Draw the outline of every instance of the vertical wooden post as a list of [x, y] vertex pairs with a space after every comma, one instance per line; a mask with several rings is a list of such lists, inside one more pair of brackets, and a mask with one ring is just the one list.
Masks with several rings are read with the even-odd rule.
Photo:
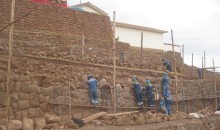
[[141, 62], [139, 63], [141, 63], [141, 67], [139, 68], [142, 68], [143, 62], [143, 32], [141, 32], [141, 60], [140, 58]]
[[[7, 79], [7, 84], [6, 88], [7, 92], [7, 108], [6, 112], [7, 110], [6, 115], [6, 128], [9, 120], [9, 115], [10, 99], [10, 89], [9, 89], [11, 77], [11, 67], [12, 51], [13, 36], [14, 32], [14, 25], [13, 23], [10, 27], [9, 38], [9, 42], [8, 46], [9, 48], [8, 60], [8, 64]], [[10, 22], [13, 22], [14, 20], [15, 4], [15, 0], [12, 0], [11, 7], [11, 15]]]
[[216, 86], [217, 88], [216, 83], [216, 79], [215, 68], [214, 59], [212, 59], [213, 65], [213, 77], [215, 90], [215, 96], [216, 108], [217, 111], [218, 107], [218, 103], [217, 96], [218, 96], [217, 94], [217, 90]]
[[[204, 68], [206, 68], [206, 52], [204, 50], [204, 62], [203, 60], [204, 64]], [[202, 75], [204, 79], [206, 69], [204, 69], [202, 74], [204, 75]]]
[[181, 73], [183, 74], [184, 61], [184, 45], [182, 45], [182, 68]]
[[203, 80], [203, 75], [204, 65], [203, 56], [202, 58], [202, 78]]
[[174, 62], [174, 70], [175, 78], [175, 82], [176, 96], [176, 111], [178, 111], [178, 92], [177, 88], [178, 88], [177, 80], [176, 67], [176, 59], [175, 54], [174, 43], [173, 36], [173, 32], [171, 29], [171, 33], [172, 47]]
[[69, 85], [69, 118], [71, 121], [71, 95], [70, 82]]
[[84, 62], [84, 53], [85, 53], [84, 49], [85, 43], [85, 38], [83, 33], [82, 36], [82, 59]]
[[193, 65], [193, 52], [192, 55], [192, 66], [191, 73], [191, 77], [192, 77]]
[[116, 59], [115, 54], [116, 54], [115, 39], [115, 10], [113, 13], [113, 99], [114, 97], [113, 102], [113, 110], [115, 114], [116, 112]]

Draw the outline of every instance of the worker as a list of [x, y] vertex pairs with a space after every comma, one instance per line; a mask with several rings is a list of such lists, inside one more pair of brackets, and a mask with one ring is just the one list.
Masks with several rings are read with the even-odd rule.
[[166, 113], [165, 99], [164, 98], [161, 93], [159, 96], [159, 108], [158, 108], [162, 113]]
[[98, 83], [96, 79], [95, 78], [94, 79], [92, 75], [88, 75], [87, 78], [87, 85], [89, 92], [91, 102], [93, 106], [96, 106], [98, 103], [98, 96], [97, 89]]
[[169, 89], [169, 84], [170, 80], [169, 82], [169, 77], [167, 73], [165, 72], [163, 73], [162, 84], [162, 95], [165, 101], [166, 113], [167, 115], [171, 115], [171, 111], [172, 99], [171, 93]]
[[198, 68], [197, 71], [199, 80], [200, 79], [202, 79], [202, 69]]
[[161, 81], [162, 86], [161, 90], [162, 88], [162, 94], [164, 97], [166, 93], [168, 93], [169, 88], [169, 84], [170, 80], [169, 82], [169, 77], [167, 73], [165, 72], [164, 71], [162, 78], [162, 83]]
[[148, 99], [148, 104], [150, 107], [154, 107], [154, 100], [153, 98], [154, 94], [153, 96], [154, 87], [151, 83], [151, 81], [150, 80], [146, 80], [145, 86], [146, 90], [146, 92]]
[[135, 93], [136, 99], [139, 107], [142, 107], [143, 105], [142, 90], [141, 86], [140, 85], [136, 76], [132, 76], [132, 87]]
[[172, 71], [171, 64], [170, 60], [162, 58], [164, 59], [162, 59], [163, 63], [163, 67], [164, 67], [168, 70], [169, 70], [170, 73]]
[[171, 111], [172, 101], [172, 96], [170, 92], [170, 90], [168, 90], [164, 97], [165, 101], [166, 113], [166, 115], [171, 115]]

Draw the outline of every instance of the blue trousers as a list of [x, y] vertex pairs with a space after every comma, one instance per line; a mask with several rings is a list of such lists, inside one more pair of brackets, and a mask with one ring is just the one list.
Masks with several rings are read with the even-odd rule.
[[135, 93], [136, 97], [136, 98], [138, 105], [142, 105], [143, 103], [142, 93]]
[[169, 70], [170, 73], [172, 70], [171, 65], [167, 65], [167, 69]]
[[148, 102], [149, 106], [154, 106], [154, 102], [153, 95], [148, 97]]
[[170, 100], [165, 99], [165, 101], [166, 113], [167, 115], [171, 115], [171, 109], [172, 101]]
[[97, 105], [98, 101], [98, 95], [97, 91], [93, 92], [89, 92], [90, 94], [90, 99], [92, 104], [96, 103]]

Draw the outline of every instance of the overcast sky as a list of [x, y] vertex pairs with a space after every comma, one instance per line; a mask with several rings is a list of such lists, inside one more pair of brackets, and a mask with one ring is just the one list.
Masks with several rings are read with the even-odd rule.
[[[164, 42], [171, 42], [170, 30], [173, 29], [174, 39], [174, 43], [185, 46], [185, 63], [191, 65], [191, 56], [194, 52], [194, 65], [201, 67], [203, 53], [206, 51], [206, 66], [212, 66], [212, 58], [214, 58], [216, 66], [220, 66], [220, 0], [81, 0], [81, 3], [90, 2], [109, 14], [110, 17], [112, 18], [113, 11], [116, 11], [116, 21], [139, 25], [164, 30], [169, 32], [164, 35]], [[68, 6], [79, 4], [80, 0], [68, 0]]]

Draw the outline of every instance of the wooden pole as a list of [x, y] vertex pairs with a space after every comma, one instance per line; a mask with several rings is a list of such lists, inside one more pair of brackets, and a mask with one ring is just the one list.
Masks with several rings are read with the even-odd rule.
[[143, 60], [143, 32], [141, 32], [141, 60], [140, 58], [141, 62], [139, 63], [141, 63], [141, 67], [139, 68], [142, 68]]
[[182, 45], [182, 65], [181, 70], [182, 68], [181, 73], [183, 74], [184, 61], [184, 45]]
[[113, 13], [113, 96], [114, 94], [113, 99], [114, 97], [113, 102], [113, 106], [114, 110], [113, 108], [114, 113], [116, 113], [116, 85], [115, 87], [116, 83], [116, 59], [115, 55], [116, 51], [115, 42], [115, 10]]
[[8, 24], [0, 29], [0, 31], [2, 31], [6, 28], [14, 23], [15, 23], [22, 19], [30, 14], [30, 12], [28, 12], [28, 13], [13, 21]]
[[178, 92], [177, 87], [178, 89], [177, 80], [176, 67], [176, 61], [175, 52], [174, 45], [173, 34], [173, 30], [171, 30], [171, 34], [172, 46], [173, 55], [174, 61], [174, 70], [175, 78], [175, 82], [176, 96], [176, 111], [178, 111]]
[[203, 57], [202, 58], [202, 80], [203, 78], [203, 70], [204, 66]]
[[[193, 69], [193, 52], [192, 54], [192, 67]], [[192, 76], [192, 70], [191, 71], [191, 78]]]
[[84, 62], [84, 52], [85, 54], [84, 50], [85, 42], [84, 43], [85, 39], [84, 41], [85, 37], [84, 39], [84, 34], [82, 34], [82, 59]]
[[218, 108], [218, 104], [217, 95], [218, 97], [217, 93], [217, 89], [216, 86], [217, 88], [216, 83], [216, 79], [215, 66], [214, 59], [212, 59], [213, 65], [213, 79], [215, 90], [215, 95], [216, 93], [215, 97], [216, 107], [216, 111]]
[[71, 94], [70, 86], [70, 82], [69, 84], [69, 119], [71, 119], [71, 97], [70, 92]]
[[[13, 23], [10, 27], [9, 38], [9, 43], [8, 47], [9, 47], [8, 64], [7, 79], [7, 87], [6, 85], [7, 93], [7, 105], [6, 120], [6, 128], [9, 120], [9, 115], [10, 99], [10, 89], [9, 89], [11, 77], [11, 67], [12, 51], [13, 36], [14, 32], [14, 25]], [[14, 20], [15, 4], [15, 0], [12, 0], [11, 7], [11, 17], [10, 22], [13, 22]]]
[[204, 68], [206, 68], [206, 52], [204, 50]]

